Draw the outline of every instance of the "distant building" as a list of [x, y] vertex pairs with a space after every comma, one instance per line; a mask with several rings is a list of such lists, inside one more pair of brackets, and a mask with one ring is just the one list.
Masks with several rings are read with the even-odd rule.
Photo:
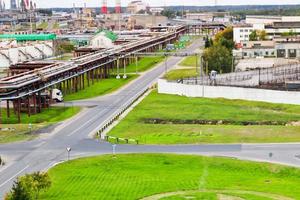
[[275, 39], [276, 40], [268, 41], [254, 41], [242, 42], [242, 47], [236, 50], [233, 50], [233, 54], [235, 57], [244, 59], [247, 58], [274, 58], [299, 59], [300, 57], [300, 40], [297, 39], [293, 40]]
[[54, 56], [54, 48], [55, 44], [51, 36], [45, 35], [1, 35], [0, 44], [0, 72], [7, 68], [11, 65], [21, 62], [40, 59], [43, 59]]
[[229, 12], [206, 12], [202, 13], [186, 13], [186, 19], [191, 20], [196, 20], [206, 22], [220, 22], [227, 23], [231, 21], [232, 19], [232, 18]]
[[164, 8], [160, 7], [151, 7], [150, 10], [150, 12], [154, 15], [160, 14], [163, 10], [164, 12]]
[[276, 38], [280, 37], [286, 34], [291, 33], [295, 35], [300, 35], [300, 16], [246, 16], [246, 24], [238, 25], [237, 24], [234, 28], [234, 41], [238, 44], [245, 41], [249, 41], [250, 39], [250, 34], [255, 30], [262, 31], [262, 30], [266, 31], [267, 35], [267, 39], [272, 40]]
[[110, 31], [104, 30], [94, 36], [91, 40], [90, 43], [90, 47], [95, 48], [112, 48], [114, 45], [114, 43], [117, 39], [118, 38], [117, 35]]
[[138, 13], [138, 12], [143, 10], [145, 11], [147, 10], [147, 6], [144, 2], [140, 0], [135, 0], [137, 1], [133, 1], [128, 4], [127, 11], [132, 14], [134, 14]]
[[139, 15], [131, 15], [129, 18], [128, 22], [127, 27], [130, 31], [132, 29], [136, 29], [135, 27], [147, 28], [149, 27], [161, 25], [166, 25], [168, 22], [168, 18], [164, 16], [146, 15], [142, 15], [143, 14]]

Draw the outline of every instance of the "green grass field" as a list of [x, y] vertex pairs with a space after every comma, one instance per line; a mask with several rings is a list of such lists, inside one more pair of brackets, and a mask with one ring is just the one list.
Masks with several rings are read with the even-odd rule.
[[[239, 196], [246, 200], [276, 199], [277, 196], [281, 200], [296, 199], [300, 199], [300, 170], [295, 168], [288, 167], [265, 163], [258, 163], [225, 158], [206, 157], [181, 155], [151, 154], [133, 154], [131, 155], [117, 155], [116, 159], [109, 155], [75, 160], [61, 164], [50, 169], [49, 173], [53, 183], [50, 190], [41, 194], [41, 199], [46, 200], [90, 200], [95, 199], [112, 200], [123, 199], [121, 200], [144, 199], [186, 199], [183, 194], [173, 194], [169, 196], [170, 192], [187, 191], [186, 196], [195, 196], [199, 199], [211, 200], [215, 199], [216, 195], [224, 195]], [[160, 197], [145, 198], [153, 195], [159, 195]], [[265, 194], [269, 198], [263, 198]]]
[[134, 62], [130, 64], [126, 67], [126, 71], [128, 78], [126, 79], [122, 79], [122, 77], [124, 73], [124, 69], [121, 67], [119, 72], [121, 76], [121, 79], [116, 79], [116, 75], [115, 75], [117, 72], [116, 68], [113, 72], [113, 73], [110, 78], [101, 80], [100, 82], [95, 81], [95, 83], [90, 85], [91, 86], [87, 87], [87, 81], [85, 81], [85, 89], [72, 94], [66, 94], [65, 97], [65, 101], [81, 100], [84, 99], [96, 97], [102, 95], [107, 94], [116, 90], [125, 85], [134, 79], [138, 77], [138, 75], [132, 73], [139, 72], [143, 72], [148, 70], [155, 66], [159, 63], [165, 58], [161, 57], [144, 57], [146, 58], [141, 58], [138, 62], [138, 64], [136, 68], [136, 63]]
[[43, 29], [43, 30], [47, 29], [48, 25], [48, 22], [44, 22], [40, 23], [37, 27], [39, 29]]
[[[53, 123], [62, 121], [71, 117], [76, 114], [80, 111], [80, 107], [49, 107], [51, 108], [46, 108], [40, 113], [33, 115], [29, 116], [25, 113], [21, 113], [21, 121], [23, 124], [27, 124], [32, 123], [32, 124], [41, 123]], [[6, 109], [2, 109], [2, 124], [14, 124], [18, 123], [18, 121], [17, 117], [13, 112], [13, 110], [10, 111], [11, 116], [9, 117], [11, 118], [7, 118], [6, 113]]]
[[[7, 118], [5, 109], [2, 109], [2, 123], [0, 124], [0, 128], [5, 129], [0, 131], [0, 143], [5, 143], [18, 141], [31, 139], [35, 137], [36, 135], [29, 133], [55, 123], [65, 120], [75, 115], [80, 111], [80, 107], [51, 107], [48, 109], [44, 109], [42, 113], [39, 113], [30, 117], [25, 113], [21, 113], [21, 120], [22, 124], [18, 124], [17, 116], [13, 112], [13, 110], [10, 111], [12, 117]], [[32, 124], [32, 130], [29, 129], [29, 124]]]
[[131, 81], [138, 77], [137, 75], [128, 75], [127, 79], [123, 79], [121, 76], [121, 79], [116, 79], [116, 76], [112, 75], [111, 76], [111, 77], [106, 79], [98, 80], [100, 81], [95, 80], [94, 84], [91, 84], [88, 88], [87, 83], [87, 81], [85, 81], [85, 89], [83, 90], [79, 90], [78, 92], [64, 95], [64, 100], [67, 101], [79, 100], [91, 98], [110, 93], [118, 89], [127, 84]]
[[[182, 60], [179, 65], [181, 66], [188, 67], [196, 67], [196, 57], [194, 56], [189, 56]], [[198, 67], [200, 64], [200, 58], [198, 58]]]
[[66, 53], [57, 58], [51, 59], [53, 60], [68, 61], [73, 58], [73, 57], [72, 53]]
[[185, 78], [195, 77], [199, 75], [198, 74], [196, 70], [196, 68], [192, 68], [190, 69], [175, 69], [168, 72], [164, 75], [164, 78], [168, 80], [177, 80]]
[[[127, 66], [126, 69], [126, 73], [134, 73], [138, 72], [138, 73], [146, 71], [152, 68], [157, 64], [163, 61], [164, 59], [164, 57], [145, 57], [140, 59], [139, 59], [136, 66], [136, 64], [135, 61]], [[120, 73], [123, 74], [124, 70], [124, 68], [122, 67], [120, 67]], [[117, 71], [118, 70], [114, 70], [115, 74]]]
[[[136, 139], [143, 144], [170, 144], [203, 143], [253, 143], [257, 142], [261, 143], [266, 142], [300, 142], [300, 126], [286, 126], [284, 125], [294, 121], [300, 121], [300, 106], [236, 100], [197, 98], [191, 98], [172, 95], [159, 94], [154, 90], [130, 113], [115, 127], [108, 134], [112, 136], [124, 138]], [[223, 121], [216, 125], [208, 124], [213, 121]], [[202, 120], [206, 120], [203, 124], [198, 122]]]

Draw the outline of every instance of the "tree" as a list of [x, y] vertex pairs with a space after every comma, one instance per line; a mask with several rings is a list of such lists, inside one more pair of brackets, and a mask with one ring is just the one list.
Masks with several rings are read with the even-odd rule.
[[259, 40], [266, 40], [267, 38], [267, 34], [265, 30], [260, 30], [262, 31], [258, 31], [258, 36]]
[[65, 53], [72, 53], [70, 52], [74, 51], [75, 47], [73, 43], [72, 45], [72, 43], [67, 41], [64, 41], [60, 43], [57, 47], [58, 56], [59, 55], [61, 55]]
[[215, 36], [215, 41], [217, 42], [222, 38], [224, 38], [228, 40], [233, 40], [233, 27], [228, 27], [222, 31], [218, 32]]
[[254, 32], [253, 30], [249, 36], [250, 41], [257, 41], [258, 39], [257, 31], [255, 29]]
[[204, 61], [208, 63], [208, 69], [209, 71], [214, 70], [220, 72], [230, 72], [231, 70], [232, 62], [232, 58], [231, 51], [224, 46], [218, 44], [208, 48], [204, 51], [203, 57]]
[[51, 185], [51, 181], [49, 176], [48, 173], [35, 172], [37, 173], [33, 173], [31, 176], [35, 185], [35, 189], [36, 199], [38, 199], [40, 192], [40, 191], [48, 189]]
[[219, 44], [226, 47], [227, 48], [231, 51], [233, 48], [234, 50], [235, 44], [233, 40], [233, 28], [231, 27], [226, 28], [225, 30], [221, 31], [215, 35], [214, 43], [217, 44]]
[[169, 9], [165, 9], [167, 10], [163, 10], [161, 13], [161, 15], [165, 16], [170, 19], [177, 17], [176, 16], [176, 11], [171, 10]]
[[31, 188], [32, 182], [29, 181], [32, 181], [26, 178], [28, 177], [20, 177], [22, 178], [18, 178], [14, 183], [12, 189], [10, 193], [6, 195], [5, 200], [32, 200], [33, 198], [32, 190]]
[[213, 40], [210, 38], [206, 37], [205, 40], [205, 48], [208, 48], [212, 46], [213, 44]]
[[235, 45], [234, 41], [232, 40], [225, 39], [223, 36], [218, 42], [218, 44], [219, 44], [225, 47], [229, 50], [232, 51], [234, 49]]
[[48, 189], [51, 185], [51, 181], [47, 173], [36, 172], [36, 173], [26, 175], [18, 178], [15, 182], [11, 191], [6, 195], [5, 200], [37, 200], [39, 197], [40, 191]]

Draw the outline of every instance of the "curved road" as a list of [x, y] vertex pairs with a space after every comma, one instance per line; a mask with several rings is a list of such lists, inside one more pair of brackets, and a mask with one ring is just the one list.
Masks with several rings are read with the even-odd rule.
[[[41, 136], [35, 140], [10, 144], [0, 145], [0, 155], [3, 156], [7, 164], [0, 168], [0, 196], [3, 197], [6, 192], [10, 189], [14, 180], [18, 176], [36, 171], [46, 170], [58, 163], [67, 160], [66, 147], [72, 147], [71, 158], [75, 158], [87, 156], [112, 153], [112, 146], [108, 143], [92, 139], [91, 134], [95, 132], [103, 122], [109, 119], [118, 111], [123, 108], [130, 102], [132, 98], [143, 91], [157, 81], [157, 79], [165, 72], [165, 65], [163, 62], [153, 69], [145, 73], [129, 84], [113, 94], [85, 101], [77, 101], [72, 104], [82, 106], [88, 107], [78, 115], [71, 119], [61, 124], [49, 133], [41, 134]], [[134, 145], [118, 145], [116, 148], [117, 153], [140, 153], [144, 152], [163, 153], [176, 153], [189, 154], [210, 155], [227, 156], [250, 160], [274, 162], [294, 166], [300, 166], [300, 144], [247, 144], [238, 144], [234, 145], [178, 145], [172, 146], [142, 145], [138, 146]], [[168, 59], [168, 66], [174, 66], [182, 59], [173, 57]], [[193, 51], [203, 44], [199, 41], [192, 44], [186, 51]]]

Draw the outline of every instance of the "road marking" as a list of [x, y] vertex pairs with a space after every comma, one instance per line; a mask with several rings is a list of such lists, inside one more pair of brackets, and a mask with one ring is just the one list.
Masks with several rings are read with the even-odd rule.
[[[99, 117], [99, 112], [97, 116], [97, 113], [94, 117], [87, 121], [82, 125], [73, 131], [69, 134], [66, 136], [70, 136], [69, 137], [76, 133], [76, 132], [85, 126], [92, 121], [95, 121], [93, 120]], [[103, 113], [101, 112], [100, 112], [101, 114]]]
[[29, 166], [28, 164], [26, 167], [21, 170], [13, 176], [4, 182], [0, 185], [0, 189], [2, 187], [17, 176], [27, 169]]

